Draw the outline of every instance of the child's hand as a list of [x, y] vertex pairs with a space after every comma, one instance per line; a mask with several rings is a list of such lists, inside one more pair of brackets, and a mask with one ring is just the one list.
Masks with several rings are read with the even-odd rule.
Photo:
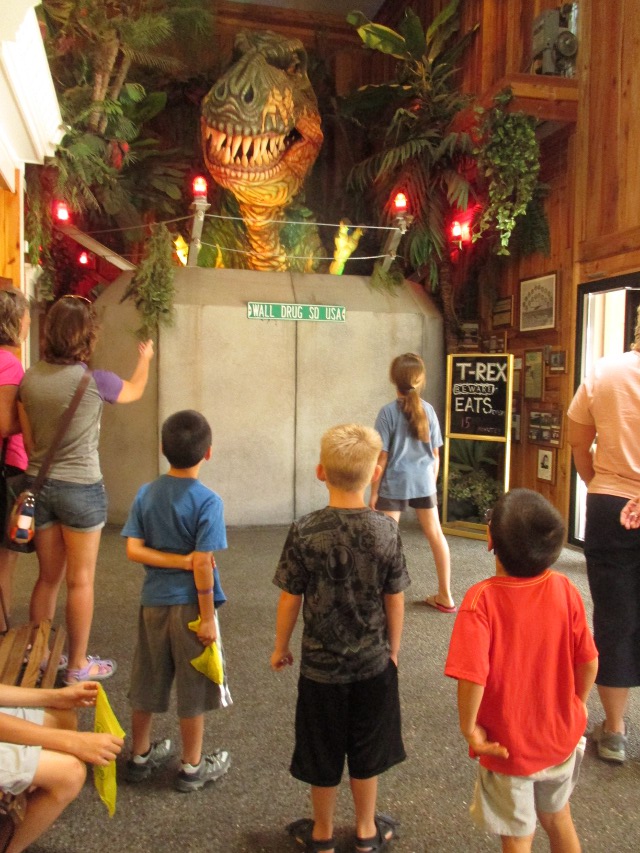
[[640, 528], [640, 499], [636, 498], [628, 501], [623, 508], [620, 515], [620, 522], [627, 530]]
[[145, 359], [149, 361], [153, 358], [154, 352], [154, 347], [153, 342], [150, 338], [147, 341], [141, 342], [138, 345], [139, 358]]
[[271, 667], [274, 671], [279, 671], [283, 669], [287, 666], [291, 666], [293, 663], [293, 656], [288, 648], [283, 651], [275, 650], [272, 654], [270, 661]]
[[201, 620], [197, 632], [198, 640], [206, 647], [212, 644], [217, 638], [216, 624], [214, 619], [208, 620]]
[[73, 684], [59, 689], [52, 690], [52, 700], [47, 702], [47, 706], [57, 709], [71, 709], [77, 707], [86, 707], [95, 706], [99, 687], [98, 682], [88, 681]]
[[96, 765], [105, 766], [115, 759], [120, 752], [124, 743], [123, 739], [108, 733], [80, 732], [69, 732], [70, 740], [70, 747], [69, 752], [81, 760]]
[[487, 734], [483, 727], [476, 725], [471, 734], [466, 738], [472, 752], [477, 756], [484, 755], [488, 755], [505, 759], [509, 757], [509, 753], [506, 747], [502, 746], [499, 742], [491, 742], [487, 740]]

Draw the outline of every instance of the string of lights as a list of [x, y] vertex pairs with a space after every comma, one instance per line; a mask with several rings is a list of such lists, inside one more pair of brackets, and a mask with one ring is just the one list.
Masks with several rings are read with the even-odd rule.
[[[249, 256], [257, 256], [263, 258], [270, 258], [279, 256], [274, 253], [255, 251], [248, 251], [220, 246], [216, 244], [201, 242], [199, 246], [204, 246], [222, 251]], [[320, 257], [313, 255], [300, 256], [283, 253], [287, 259], [292, 260], [334, 261], [334, 257]], [[383, 253], [382, 255], [360, 256], [351, 256], [350, 260], [376, 260], [386, 257]]]
[[[255, 219], [244, 217], [227, 216], [219, 214], [205, 214], [205, 219], [210, 218], [260, 224], [297, 225], [313, 227], [324, 226], [338, 229], [345, 223], [328, 223], [312, 221], [278, 220], [273, 220]], [[397, 230], [395, 226], [354, 225], [353, 225], [349, 224], [347, 228], [352, 229], [393, 231]]]

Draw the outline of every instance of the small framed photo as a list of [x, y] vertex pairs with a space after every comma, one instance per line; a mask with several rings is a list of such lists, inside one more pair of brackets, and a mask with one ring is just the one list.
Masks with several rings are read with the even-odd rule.
[[566, 373], [566, 351], [552, 351], [549, 356], [548, 368], [550, 373]]
[[520, 413], [512, 413], [512, 428], [511, 437], [513, 442], [519, 443], [521, 439], [521, 417]]
[[561, 409], [552, 409], [547, 411], [543, 411], [530, 409], [528, 416], [528, 421], [527, 434], [529, 443], [559, 447], [562, 443], [562, 425], [563, 419]]
[[556, 324], [556, 273], [536, 278], [521, 280], [520, 285], [520, 305], [519, 328], [521, 332], [527, 332], [548, 329], [554, 329]]
[[544, 391], [544, 366], [543, 351], [541, 350], [527, 350], [524, 354], [524, 400], [542, 400]]
[[513, 386], [512, 384], [513, 393], [517, 395], [521, 393], [521, 376], [522, 372], [521, 369], [515, 370], [514, 368], [513, 375]]
[[513, 325], [513, 296], [496, 299], [492, 312], [492, 328], [509, 327]]
[[554, 472], [555, 460], [555, 453], [553, 450], [540, 448], [538, 451], [537, 462], [537, 479], [543, 481], [550, 483], [554, 483], [555, 470]]

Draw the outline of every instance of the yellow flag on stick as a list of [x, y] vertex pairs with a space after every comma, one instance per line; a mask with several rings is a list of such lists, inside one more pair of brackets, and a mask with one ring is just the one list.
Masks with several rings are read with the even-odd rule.
[[[110, 818], [114, 815], [116, 807], [117, 786], [116, 775], [116, 763], [114, 759], [105, 766], [94, 765], [94, 783], [101, 799], [107, 807]], [[94, 731], [99, 733], [106, 732], [124, 738], [125, 734], [109, 703], [107, 696], [102, 686], [100, 685], [96, 702]]]

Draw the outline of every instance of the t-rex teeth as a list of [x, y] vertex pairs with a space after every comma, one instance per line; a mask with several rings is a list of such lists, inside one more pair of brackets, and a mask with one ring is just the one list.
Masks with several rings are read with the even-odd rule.
[[246, 158], [253, 141], [250, 136], [246, 136], [242, 141], [242, 153], [244, 158]]
[[242, 142], [242, 136], [234, 136], [231, 143], [231, 159], [235, 159], [239, 149]]

